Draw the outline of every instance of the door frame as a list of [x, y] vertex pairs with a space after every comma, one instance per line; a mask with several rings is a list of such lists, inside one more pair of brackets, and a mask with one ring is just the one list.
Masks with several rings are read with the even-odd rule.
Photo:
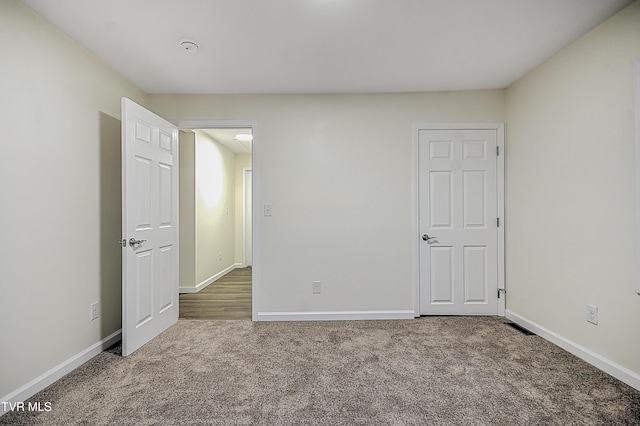
[[[247, 260], [247, 225], [249, 222], [253, 225], [253, 215], [249, 216], [250, 221], [248, 220], [247, 215], [247, 183], [253, 183], [253, 172], [251, 167], [243, 167], [242, 172], [242, 178], [243, 182], [242, 187], [242, 240], [243, 246], [242, 250], [243, 256], [243, 266], [245, 267], [249, 266]], [[251, 243], [251, 254], [253, 254], [253, 247]], [[248, 179], [248, 175], [250, 172], [251, 179]], [[251, 237], [253, 234], [253, 230], [251, 230]], [[251, 264], [253, 264], [253, 260], [252, 258]], [[251, 209], [251, 213], [254, 211]], [[253, 197], [251, 199], [253, 202]]]
[[636, 294], [640, 295], [640, 55], [634, 61], [633, 65], [634, 85], [634, 95], [635, 135], [636, 177], [635, 181], [636, 185], [636, 258], [635, 256], [636, 267], [635, 288]]
[[252, 321], [258, 321], [260, 285], [259, 281], [260, 263], [259, 240], [260, 242], [260, 226], [258, 206], [259, 194], [259, 183], [257, 178], [259, 171], [258, 153], [259, 149], [257, 120], [245, 120], [241, 119], [233, 120], [207, 119], [205, 120], [177, 120], [173, 121], [180, 130], [190, 130], [220, 128], [251, 128], [253, 136], [251, 158], [252, 182]]
[[[496, 130], [496, 140], [499, 151], [496, 168], [497, 190], [497, 213], [500, 220], [500, 226], [498, 227], [497, 270], [498, 289], [505, 289], [505, 260], [504, 241], [505, 230], [504, 169], [505, 150], [504, 145], [504, 123], [418, 123], [413, 125], [413, 136], [412, 155], [414, 163], [412, 181], [413, 188], [412, 213], [413, 232], [414, 290], [414, 317], [420, 317], [420, 261], [419, 192], [419, 158], [418, 151], [420, 130]], [[504, 291], [498, 300], [498, 316], [505, 316], [506, 302], [506, 291]]]

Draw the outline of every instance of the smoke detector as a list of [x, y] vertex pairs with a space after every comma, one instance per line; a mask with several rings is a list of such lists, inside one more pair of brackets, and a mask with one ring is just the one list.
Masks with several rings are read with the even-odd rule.
[[183, 50], [187, 52], [187, 53], [194, 54], [198, 51], [199, 47], [198, 43], [192, 40], [187, 39], [184, 39], [180, 40], [180, 46]]

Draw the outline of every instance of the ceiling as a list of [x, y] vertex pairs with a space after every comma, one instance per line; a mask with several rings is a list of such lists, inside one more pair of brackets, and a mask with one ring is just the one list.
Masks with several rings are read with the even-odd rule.
[[220, 143], [232, 152], [238, 154], [251, 154], [252, 142], [250, 141], [242, 141], [235, 138], [239, 134], [252, 134], [252, 128], [234, 128], [230, 129], [226, 128], [213, 128], [211, 129], [204, 129], [196, 130], [196, 132], [202, 132]]
[[[375, 93], [504, 88], [632, 1], [625, 0], [228, 0], [20, 0], [25, 4], [149, 94]], [[180, 48], [180, 40], [187, 38], [200, 44], [197, 53], [190, 53]]]

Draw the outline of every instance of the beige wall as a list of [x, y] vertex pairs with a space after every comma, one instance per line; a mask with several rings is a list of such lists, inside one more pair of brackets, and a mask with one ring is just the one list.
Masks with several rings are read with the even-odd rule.
[[202, 131], [180, 131], [180, 292], [194, 292], [209, 284], [221, 273], [235, 264], [236, 244], [235, 232], [236, 202], [235, 177], [236, 172], [235, 155], [222, 145]]
[[208, 280], [217, 274], [235, 264], [235, 155], [219, 143], [202, 132], [196, 131], [196, 232], [196, 285]]
[[[146, 104], [146, 95], [15, 0], [2, 0], [0, 4], [0, 56], [2, 62], [0, 84], [0, 125], [2, 129], [0, 167], [2, 242], [0, 256], [0, 322], [2, 326], [2, 340], [0, 352], [0, 399], [119, 329], [121, 324], [121, 249], [117, 243], [121, 235], [120, 98], [126, 96], [139, 103]], [[101, 301], [101, 319], [89, 321], [90, 303]]]
[[197, 287], [196, 274], [196, 154], [195, 133], [191, 131], [179, 131], [179, 255], [179, 281], [180, 291], [189, 291]]
[[[635, 146], [632, 61], [640, 55], [640, 2], [635, 3], [568, 47], [510, 87], [507, 92], [506, 207], [506, 277], [508, 289], [506, 308], [640, 375], [640, 298], [634, 290], [637, 257], [635, 243]], [[595, 326], [586, 322], [586, 303], [599, 306], [599, 324]]]
[[251, 155], [236, 155], [205, 133], [197, 131], [180, 131], [180, 284], [181, 292], [194, 292], [202, 289], [229, 268], [242, 263], [242, 168], [251, 165]]
[[[262, 312], [373, 311], [412, 310], [415, 278], [412, 193], [414, 167], [412, 129], [413, 123], [436, 122], [504, 122], [504, 90], [419, 94], [341, 95], [288, 95], [230, 96], [153, 95], [149, 97], [153, 110], [170, 120], [223, 119], [257, 119], [259, 176], [260, 194], [259, 205], [273, 203], [273, 218], [260, 217], [260, 297], [257, 308]], [[322, 295], [312, 295], [312, 280], [322, 280]]]

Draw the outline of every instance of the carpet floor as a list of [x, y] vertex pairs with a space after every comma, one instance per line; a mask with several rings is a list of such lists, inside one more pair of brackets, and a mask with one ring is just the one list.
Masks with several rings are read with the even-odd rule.
[[640, 393], [536, 335], [528, 336], [506, 325], [506, 319], [494, 317], [428, 317], [413, 320], [309, 322], [195, 321], [182, 320], [126, 359], [119, 356], [117, 346], [101, 354], [28, 400], [52, 405], [49, 412], [12, 412], [0, 417], [0, 425], [245, 425], [625, 425], [640, 424]]

